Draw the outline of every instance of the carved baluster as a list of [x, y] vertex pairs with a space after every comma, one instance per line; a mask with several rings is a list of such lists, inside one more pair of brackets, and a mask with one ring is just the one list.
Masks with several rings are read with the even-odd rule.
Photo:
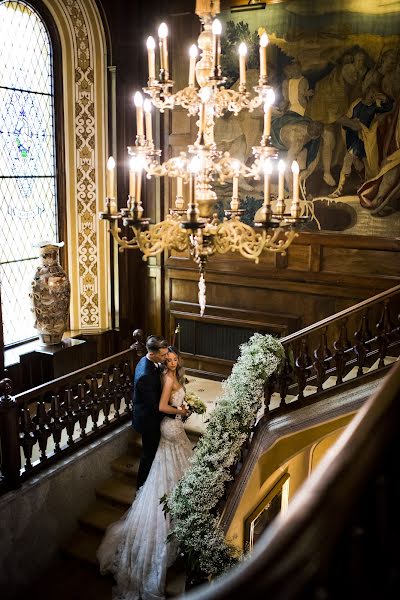
[[122, 378], [123, 382], [123, 394], [125, 405], [125, 413], [131, 413], [131, 403], [132, 383], [132, 379], [130, 370], [130, 366], [128, 362], [125, 362], [123, 366]]
[[276, 380], [276, 376], [275, 375], [271, 375], [268, 380], [265, 381], [264, 386], [264, 416], [266, 416], [269, 412], [269, 407], [271, 400], [272, 395], [275, 389]]
[[339, 336], [337, 340], [333, 344], [335, 351], [333, 357], [336, 367], [336, 385], [341, 384], [345, 373], [346, 357], [346, 352], [350, 347], [350, 343], [347, 336], [347, 318], [340, 322], [339, 331]]
[[113, 377], [112, 381], [113, 385], [113, 399], [115, 411], [115, 416], [117, 419], [120, 415], [119, 411], [121, 405], [122, 391], [120, 369], [119, 367], [114, 367], [113, 372]]
[[99, 415], [102, 403], [98, 393], [98, 382], [96, 377], [92, 377], [90, 381], [90, 395], [91, 399], [90, 406], [90, 414], [92, 418], [93, 425], [93, 429], [96, 430], [98, 426]]
[[288, 391], [289, 386], [291, 382], [294, 366], [294, 361], [293, 350], [291, 346], [285, 347], [285, 361], [281, 368], [278, 378], [278, 387], [281, 400], [281, 404], [285, 404], [285, 402]]
[[328, 367], [329, 361], [331, 358], [331, 353], [327, 345], [327, 332], [325, 327], [321, 332], [320, 339], [320, 343], [318, 347], [314, 352], [314, 361], [313, 365], [316, 375], [317, 391], [319, 392], [323, 390], [323, 384], [325, 380], [325, 375]]
[[35, 432], [36, 428], [35, 424], [32, 421], [28, 405], [25, 402], [20, 411], [20, 444], [23, 450], [24, 455], [25, 459], [25, 470], [28, 471], [32, 469], [32, 461], [31, 463], [33, 447], [37, 441], [37, 437]]
[[67, 443], [69, 447], [74, 444], [73, 436], [75, 427], [75, 424], [77, 420], [77, 416], [74, 410], [74, 397], [72, 389], [66, 389], [64, 396], [64, 408], [65, 414], [63, 419], [68, 437]]
[[311, 359], [309, 355], [307, 341], [307, 337], [301, 338], [301, 345], [300, 352], [295, 361], [296, 368], [295, 372], [298, 386], [298, 400], [300, 401], [304, 399], [304, 390], [307, 384], [308, 373], [311, 365]]
[[384, 358], [386, 357], [387, 350], [390, 340], [390, 336], [392, 332], [393, 326], [390, 319], [390, 314], [389, 303], [387, 299], [384, 304], [381, 317], [379, 322], [377, 323], [376, 328], [378, 332], [377, 338], [377, 342], [379, 351], [379, 359], [378, 368], [381, 368], [385, 366]]
[[0, 432], [1, 466], [2, 474], [9, 486], [13, 488], [19, 487], [20, 483], [20, 472], [21, 464], [20, 455], [19, 432], [18, 409], [17, 403], [11, 395], [13, 390], [11, 380], [7, 378], [0, 381]]
[[43, 400], [39, 400], [36, 404], [36, 416], [32, 419], [38, 426], [36, 433], [41, 454], [40, 459], [41, 462], [46, 460], [46, 453], [47, 443], [48, 439], [51, 434], [49, 426], [50, 418], [48, 414], [47, 414], [45, 402]]
[[371, 339], [371, 334], [369, 330], [368, 323], [368, 310], [362, 315], [359, 330], [355, 332], [354, 336], [356, 343], [353, 347], [355, 353], [357, 358], [357, 365], [358, 367], [357, 376], [363, 375], [363, 368], [365, 365], [367, 354], [370, 350], [370, 346], [367, 342]]
[[50, 413], [51, 419], [49, 426], [50, 431], [53, 437], [54, 442], [55, 446], [54, 451], [56, 453], [60, 452], [60, 444], [62, 432], [64, 425], [62, 417], [61, 405], [59, 393], [52, 396]]
[[78, 408], [78, 421], [80, 426], [81, 432], [81, 437], [83, 438], [87, 436], [86, 429], [89, 413], [89, 409], [87, 405], [86, 392], [86, 388], [85, 384], [78, 384], [77, 388]]
[[104, 372], [102, 375], [102, 388], [104, 403], [104, 417], [105, 415], [104, 423], [107, 424], [109, 423], [109, 417], [112, 401], [112, 396], [110, 384], [110, 378], [108, 372]]

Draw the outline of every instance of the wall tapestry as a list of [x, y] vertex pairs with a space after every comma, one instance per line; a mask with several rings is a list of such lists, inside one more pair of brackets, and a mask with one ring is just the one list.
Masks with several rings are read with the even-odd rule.
[[[272, 121], [272, 140], [289, 166], [295, 158], [301, 166], [303, 197], [313, 218], [308, 228], [352, 234], [398, 237], [400, 230], [400, 17], [400, 2], [367, 0], [331, 0], [329, 13], [325, 3], [289, 0], [283, 3], [254, 6], [238, 6], [221, 12], [224, 29], [222, 40], [222, 68], [228, 75], [227, 86], [236, 88], [238, 84], [238, 46], [243, 40], [248, 45], [247, 86], [250, 91], [257, 83], [259, 75], [258, 49], [259, 37], [265, 30], [269, 36], [268, 65], [270, 84], [274, 86], [276, 98]], [[217, 143], [242, 160], [251, 162], [252, 147], [259, 143], [263, 126], [262, 108], [250, 113], [244, 111], [234, 118], [230, 113], [217, 121], [215, 131]], [[262, 202], [261, 183], [246, 179], [241, 181], [241, 194], [250, 221]], [[231, 190], [221, 188], [223, 203], [227, 202]], [[287, 192], [290, 193], [290, 179], [288, 170]]]

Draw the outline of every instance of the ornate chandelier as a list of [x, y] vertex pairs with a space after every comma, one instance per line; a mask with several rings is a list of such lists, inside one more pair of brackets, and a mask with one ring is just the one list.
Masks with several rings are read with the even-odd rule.
[[[293, 197], [285, 203], [284, 192], [285, 164], [279, 160], [279, 177], [278, 194], [273, 210], [270, 187], [273, 167], [277, 162], [278, 152], [272, 145], [270, 136], [272, 107], [275, 99], [274, 91], [268, 83], [267, 66], [267, 52], [268, 38], [265, 32], [260, 38], [259, 46], [260, 66], [259, 80], [252, 95], [246, 86], [246, 60], [247, 48], [243, 42], [239, 47], [240, 82], [238, 90], [226, 89], [220, 66], [220, 50], [221, 23], [215, 16], [219, 11], [219, 0], [196, 0], [196, 11], [204, 27], [197, 41], [202, 55], [197, 61], [197, 46], [190, 47], [189, 77], [188, 86], [172, 94], [173, 82], [170, 78], [168, 55], [168, 28], [164, 22], [159, 27], [160, 68], [158, 78], [156, 73], [155, 40], [150, 36], [147, 41], [148, 67], [149, 72], [148, 85], [142, 90], [150, 97], [144, 100], [140, 91], [135, 94], [137, 130], [135, 145], [127, 148], [130, 158], [128, 206], [118, 211], [114, 195], [115, 162], [111, 156], [108, 162], [106, 211], [100, 213], [100, 218], [108, 221], [111, 234], [122, 252], [126, 249], [140, 249], [145, 260], [166, 250], [189, 251], [200, 269], [199, 292], [200, 315], [203, 315], [206, 303], [204, 274], [208, 258], [216, 253], [223, 254], [236, 251], [246, 258], [258, 262], [263, 251], [284, 253], [297, 235], [296, 227], [308, 219], [302, 216], [299, 195], [299, 168], [297, 162], [292, 163], [293, 183]], [[250, 166], [219, 150], [214, 140], [214, 121], [228, 111], [236, 115], [243, 110], [253, 111], [260, 106], [264, 106], [264, 126], [260, 144], [252, 148], [254, 159]], [[152, 105], [161, 112], [180, 106], [187, 110], [190, 116], [197, 116], [198, 135], [196, 141], [178, 156], [161, 163], [161, 151], [155, 147], [152, 132]], [[141, 196], [142, 181], [144, 174], [147, 178], [165, 176], [176, 178], [177, 193], [174, 206], [163, 221], [150, 226], [150, 219], [144, 217]], [[250, 226], [240, 220], [244, 212], [240, 207], [239, 188], [239, 177], [264, 181], [264, 200], [256, 221]], [[225, 210], [225, 218], [221, 222], [215, 212], [217, 196], [213, 186], [232, 180], [232, 195], [229, 210]], [[131, 229], [132, 238], [121, 236], [120, 222]], [[186, 207], [183, 195], [184, 186], [188, 186], [188, 201]]]

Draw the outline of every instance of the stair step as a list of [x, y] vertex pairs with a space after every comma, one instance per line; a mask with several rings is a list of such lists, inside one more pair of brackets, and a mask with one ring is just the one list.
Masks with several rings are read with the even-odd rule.
[[[399, 359], [399, 357], [387, 356], [384, 358], [384, 362], [385, 366], [387, 366], [395, 362]], [[369, 368], [369, 371], [374, 371], [372, 370], [378, 369], [379, 363], [379, 359], [377, 359], [373, 365]]]
[[88, 508], [88, 509], [79, 519], [79, 523], [86, 529], [93, 529], [100, 533], [104, 533], [108, 526], [120, 519], [121, 519], [125, 512], [125, 509], [121, 507], [117, 507], [103, 501], [98, 500]]
[[89, 532], [82, 529], [78, 529], [66, 543], [62, 546], [61, 551], [66, 554], [73, 557], [96, 566], [98, 565], [96, 554], [102, 539], [102, 535], [94, 532]]
[[[354, 367], [343, 377], [343, 381], [348, 381], [357, 377], [358, 367]], [[367, 369], [364, 369], [364, 372], [367, 372]]]
[[317, 386], [309, 385], [307, 385], [304, 389], [303, 393], [304, 397], [308, 396], [317, 392]]
[[132, 478], [126, 478], [122, 479], [110, 478], [104, 482], [98, 487], [96, 489], [96, 495], [101, 498], [108, 500], [112, 503], [119, 505], [126, 506], [126, 507], [131, 505], [136, 492], [136, 484], [132, 483]]
[[335, 376], [330, 376], [323, 384], [323, 389], [328, 389], [335, 386], [336, 385], [337, 377]]
[[186, 575], [183, 567], [178, 560], [176, 563], [175, 563], [167, 570], [165, 588], [165, 594], [166, 598], [170, 598], [182, 595], [185, 591]]
[[122, 455], [116, 459], [111, 463], [111, 468], [114, 472], [121, 473], [125, 475], [129, 476], [136, 480], [140, 460], [139, 456], [132, 455], [131, 453], [127, 453]]

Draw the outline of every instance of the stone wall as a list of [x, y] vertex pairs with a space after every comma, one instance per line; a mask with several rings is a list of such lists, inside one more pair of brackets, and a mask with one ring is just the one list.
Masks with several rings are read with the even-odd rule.
[[126, 451], [129, 439], [133, 434], [129, 424], [124, 424], [118, 429], [53, 467], [36, 478], [26, 483], [18, 490], [0, 497], [0, 597], [8, 600], [12, 600], [20, 589], [41, 573], [46, 567], [60, 546], [75, 530], [78, 518], [95, 499], [95, 487], [111, 475], [110, 462]]

